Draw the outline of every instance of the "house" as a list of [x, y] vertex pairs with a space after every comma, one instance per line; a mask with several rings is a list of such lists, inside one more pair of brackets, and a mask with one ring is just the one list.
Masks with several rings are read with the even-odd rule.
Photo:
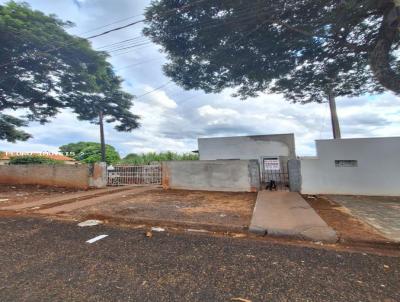
[[295, 145], [295, 140], [293, 132], [288, 134], [259, 135], [249, 136], [198, 138], [198, 144], [200, 160], [258, 160], [260, 165], [260, 169], [263, 174], [269, 171], [287, 171], [287, 160], [296, 158]]
[[9, 163], [11, 157], [22, 156], [30, 155], [43, 156], [56, 160], [63, 161], [64, 164], [74, 164], [78, 162], [75, 159], [62, 155], [63, 154], [45, 152], [41, 153], [29, 152], [1, 152], [0, 155], [0, 165], [4, 165]]

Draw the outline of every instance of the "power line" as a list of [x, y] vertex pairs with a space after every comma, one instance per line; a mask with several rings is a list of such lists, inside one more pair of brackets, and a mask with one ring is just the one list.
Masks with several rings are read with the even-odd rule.
[[116, 71], [118, 71], [129, 68], [140, 65], [145, 64], [149, 62], [156, 61], [156, 60], [160, 60], [163, 58], [153, 58], [155, 59], [146, 60], [148, 61], [143, 61], [133, 64], [122, 67], [115, 70]]
[[113, 32], [130, 27], [137, 24], [144, 22], [147, 19], [143, 19], [141, 20], [140, 20], [126, 24], [126, 25], [111, 29], [107, 31], [103, 32], [99, 34], [94, 35], [84, 38], [85, 39], [91, 39], [99, 37], [110, 33]]
[[78, 35], [83, 35], [97, 30], [100, 29], [116, 24], [117, 24], [130, 19], [135, 18], [142, 16], [143, 16], [143, 14], [140, 14], [132, 16], [122, 19], [120, 19], [111, 23], [97, 27], [81, 33]]
[[[129, 50], [127, 51], [115, 54], [112, 54], [113, 57], [115, 57], [130, 53], [132, 52]], [[148, 45], [137, 47], [136, 50], [144, 49], [145, 48], [149, 48], [147, 47], [151, 46], [152, 43], [149, 43]]]
[[[110, 48], [104, 50], [110, 52], [122, 50], [124, 49], [128, 49], [139, 46], [136, 42], [140, 42], [137, 40], [130, 42], [131, 39], [127, 39], [119, 42], [110, 44]], [[250, 18], [254, 17], [254, 12], [248, 12], [238, 16], [239, 17], [243, 19], [239, 20], [239, 23], [237, 19], [234, 20], [229, 22], [225, 22], [224, 25], [230, 25], [239, 24], [244, 21]], [[196, 24], [188, 26], [180, 27], [182, 29], [188, 28], [188, 27], [208, 24], [212, 24], [210, 26], [202, 27], [201, 29], [203, 30], [212, 28], [216, 26], [220, 26], [219, 22], [221, 22], [218, 20], [215, 20], [210, 22], [210, 21], [199, 23], [201, 24]], [[145, 41], [151, 41], [149, 40], [144, 40], [142, 39], [143, 44], [141, 45], [145, 45], [148, 44], [143, 42]], [[128, 52], [123, 52], [125, 53], [121, 53], [121, 54], [130, 53]], [[249, 9], [244, 9], [240, 11], [244, 11]], [[139, 37], [134, 38], [139, 40]], [[102, 48], [109, 46], [107, 45]], [[126, 44], [123, 42], [127, 42]], [[244, 24], [246, 23], [241, 23]]]
[[132, 38], [123, 40], [118, 42], [113, 43], [104, 45], [97, 48], [97, 50], [110, 47], [111, 46], [117, 45], [120, 44], [131, 41], [135, 41], [141, 38], [143, 38], [143, 36], [139, 36]]
[[164, 87], [168, 85], [173, 81], [171, 80], [169, 80], [169, 81], [157, 87], [150, 91], [136, 97], [135, 100], [136, 100], [143, 97], [156, 91], [163, 88]]
[[145, 45], [151, 44], [153, 43], [149, 41], [149, 42], [140, 43], [135, 45], [130, 46], [117, 49], [109, 51], [107, 52], [111, 53], [118, 52], [118, 51], [130, 49]]
[[133, 46], [144, 43], [151, 42], [149, 39], [142, 39], [140, 40], [134, 41], [127, 43], [120, 44], [118, 45], [112, 46], [108, 48], [101, 50], [102, 51], [110, 52], [116, 50], [121, 49], [127, 47]]

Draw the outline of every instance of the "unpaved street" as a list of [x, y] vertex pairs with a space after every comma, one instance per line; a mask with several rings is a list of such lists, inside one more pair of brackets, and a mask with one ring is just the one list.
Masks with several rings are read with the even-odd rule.
[[[400, 258], [356, 253], [341, 252], [286, 245], [241, 238], [214, 237], [197, 234], [154, 233], [152, 238], [145, 237], [143, 230], [123, 229], [107, 226], [80, 228], [76, 224], [32, 218], [11, 218], [1, 217], [0, 222], [0, 301], [236, 301], [231, 298], [241, 298], [256, 301], [400, 301]], [[87, 240], [102, 234], [110, 236], [89, 245]]]

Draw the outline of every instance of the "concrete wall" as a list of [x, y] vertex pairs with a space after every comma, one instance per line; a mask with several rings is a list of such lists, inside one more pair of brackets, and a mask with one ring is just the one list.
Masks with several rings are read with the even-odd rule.
[[180, 189], [195, 190], [218, 191], [249, 192], [257, 192], [260, 188], [260, 175], [258, 162], [254, 160], [223, 160], [219, 161], [171, 161], [163, 162], [163, 187], [166, 189]]
[[267, 135], [247, 136], [227, 137], [205, 138], [199, 138], [198, 141], [200, 160], [238, 159], [255, 159], [259, 160], [263, 157], [274, 157], [285, 156], [289, 158], [295, 158], [295, 145], [294, 134], [279, 134], [275, 135]]
[[[320, 140], [316, 141], [317, 153], [317, 157], [311, 158], [301, 158], [301, 192], [307, 194], [338, 194], [361, 195], [377, 195], [400, 196], [400, 137], [390, 137], [386, 138], [370, 138], [327, 140]], [[357, 160], [357, 167], [335, 167], [335, 160]]]
[[107, 183], [106, 174], [106, 170], [104, 162], [99, 164], [91, 165], [47, 165], [43, 164], [35, 165], [4, 165], [0, 166], [0, 184], [33, 184], [55, 186], [85, 189], [92, 187], [105, 187]]

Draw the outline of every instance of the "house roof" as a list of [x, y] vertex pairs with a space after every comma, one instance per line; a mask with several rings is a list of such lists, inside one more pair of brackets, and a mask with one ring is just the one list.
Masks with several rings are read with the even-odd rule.
[[61, 154], [53, 153], [43, 153], [25, 152], [4, 152], [0, 153], [0, 160], [8, 160], [12, 157], [30, 155], [43, 156], [51, 159], [63, 161], [75, 161], [75, 159], [65, 156]]

